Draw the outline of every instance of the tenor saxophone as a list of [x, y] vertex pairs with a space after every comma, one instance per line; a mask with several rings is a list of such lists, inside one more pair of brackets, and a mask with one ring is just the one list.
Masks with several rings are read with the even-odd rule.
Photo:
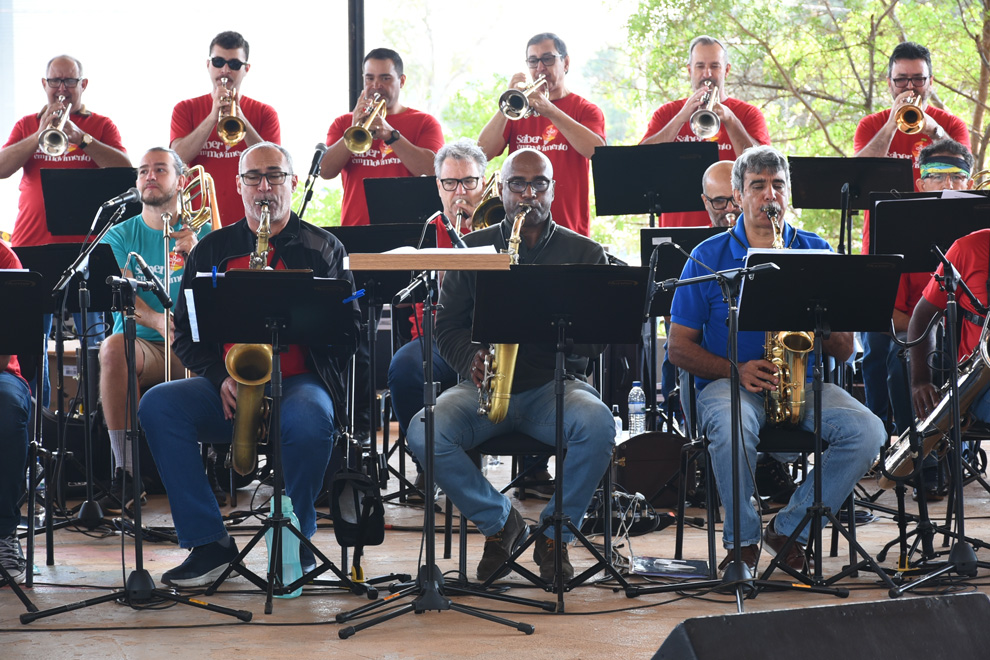
[[[487, 415], [490, 421], [497, 424], [505, 419], [510, 400], [515, 364], [519, 348], [519, 344], [492, 344], [484, 362], [483, 380], [479, 388], [479, 416]], [[512, 265], [517, 265], [519, 248], [521, 241], [520, 232], [527, 213], [532, 209], [527, 205], [523, 205], [515, 215], [507, 251]]]
[[[766, 420], [772, 425], [795, 426], [800, 423], [805, 411], [805, 388], [808, 356], [814, 345], [814, 333], [801, 331], [766, 331], [764, 358], [776, 367], [778, 382], [777, 389], [767, 391], [765, 399]], [[765, 210], [771, 221], [774, 233], [772, 249], [785, 249], [783, 242], [783, 220], [779, 218], [779, 208], [774, 205]]]
[[[248, 475], [255, 471], [257, 464], [257, 445], [266, 439], [268, 430], [268, 403], [264, 392], [266, 383], [271, 379], [273, 356], [272, 346], [265, 344], [242, 344], [235, 344], [227, 353], [225, 363], [229, 374], [237, 383], [236, 404], [231, 449], [231, 465], [239, 475]], [[256, 248], [249, 258], [249, 268], [253, 270], [267, 270], [270, 230], [270, 214], [268, 202], [259, 202], [261, 209], [261, 220], [257, 235]]]

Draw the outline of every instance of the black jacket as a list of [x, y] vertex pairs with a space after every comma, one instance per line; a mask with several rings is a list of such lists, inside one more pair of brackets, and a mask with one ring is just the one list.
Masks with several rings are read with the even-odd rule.
[[[311, 269], [315, 277], [343, 279], [353, 283], [351, 273], [342, 266], [347, 253], [341, 243], [329, 232], [301, 220], [293, 212], [286, 227], [271, 239], [275, 262], [282, 262], [288, 269]], [[245, 218], [239, 222], [208, 233], [190, 253], [183, 273], [182, 290], [189, 289], [197, 273], [226, 270], [231, 259], [251, 254], [256, 248], [256, 236], [250, 229]], [[361, 318], [358, 304], [352, 301], [346, 309], [350, 317], [348, 339], [345, 345], [310, 346], [306, 365], [318, 375], [332, 396], [338, 429], [344, 419], [345, 391], [341, 374], [356, 348]], [[183, 293], [178, 299], [175, 309], [175, 335], [173, 349], [186, 367], [198, 375], [209, 379], [218, 390], [228, 375], [224, 362], [223, 344], [193, 342], [191, 334], [187, 307]]]

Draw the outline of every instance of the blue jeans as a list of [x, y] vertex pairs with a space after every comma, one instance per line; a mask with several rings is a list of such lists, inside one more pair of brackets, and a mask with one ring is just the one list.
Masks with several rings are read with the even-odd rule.
[[[489, 537], [503, 528], [511, 510], [510, 500], [492, 486], [466, 453], [490, 438], [513, 431], [520, 431], [547, 445], [555, 445], [555, 414], [554, 385], [553, 381], [520, 393], [513, 393], [506, 419], [496, 425], [477, 413], [478, 404], [477, 389], [472, 382], [463, 382], [446, 391], [439, 397], [436, 407], [435, 468], [436, 482], [461, 512]], [[563, 487], [563, 511], [576, 526], [580, 525], [596, 488], [610, 461], [614, 444], [615, 428], [611, 412], [591, 386], [584, 381], [566, 380], [564, 399], [564, 439], [567, 450], [564, 462]], [[407, 437], [411, 450], [422, 460], [425, 453], [424, 424], [410, 424]], [[541, 519], [552, 515], [555, 501], [553, 496], [541, 514]], [[564, 539], [570, 540], [570, 535], [565, 531]]]
[[[206, 378], [194, 377], [155, 386], [142, 396], [139, 406], [139, 418], [168, 495], [173, 520], [181, 547], [190, 548], [221, 540], [227, 536], [220, 511], [203, 468], [199, 442], [222, 443], [231, 441], [232, 422], [224, 419], [220, 393]], [[330, 459], [333, 429], [333, 403], [317, 374], [304, 374], [284, 379], [281, 412], [281, 450], [286, 492], [292, 501], [303, 535], [310, 538], [316, 530], [315, 501], [321, 490]]]
[[899, 346], [885, 333], [869, 332], [862, 335], [864, 350], [862, 368], [866, 405], [871, 411], [884, 421], [891, 412], [897, 433], [902, 433], [908, 429], [913, 412], [910, 396], [905, 387], [907, 376], [898, 357]]
[[[698, 413], [701, 431], [710, 441], [709, 451], [719, 493], [726, 510], [723, 543], [726, 548], [732, 548], [738, 537], [741, 546], [760, 544], [761, 516], [748, 501], [755, 489], [749, 466], [756, 467], [758, 435], [765, 422], [764, 395], [751, 393], [740, 387], [741, 426], [743, 451], [740, 455], [737, 493], [744, 500], [740, 508], [740, 535], [736, 536], [731, 515], [734, 494], [732, 488], [730, 379], [721, 379], [708, 384], [698, 396]], [[884, 425], [877, 417], [840, 387], [827, 383], [823, 385], [822, 437], [830, 446], [823, 452], [821, 469], [825, 470], [822, 481], [824, 505], [837, 512], [857, 482], [872, 465], [886, 436]], [[813, 502], [813, 473], [809, 474], [792, 496], [786, 507], [776, 515], [775, 532], [790, 536]], [[809, 384], [807, 411], [799, 428], [813, 432], [814, 408]], [[802, 545], [807, 543], [811, 528], [808, 524], [797, 539]], [[787, 455], [774, 455], [781, 460], [791, 460]]]
[[0, 459], [0, 537], [5, 537], [15, 532], [20, 521], [21, 514], [17, 503], [25, 489], [31, 402], [30, 390], [24, 381], [5, 371], [0, 373]]
[[[424, 397], [424, 368], [423, 341], [415, 338], [398, 349], [392, 357], [388, 374], [388, 385], [393, 406], [400, 430], [407, 435], [410, 421], [417, 412], [423, 409]], [[434, 380], [440, 383], [440, 391], [446, 390], [456, 384], [458, 373], [442, 359], [434, 342], [433, 356]]]

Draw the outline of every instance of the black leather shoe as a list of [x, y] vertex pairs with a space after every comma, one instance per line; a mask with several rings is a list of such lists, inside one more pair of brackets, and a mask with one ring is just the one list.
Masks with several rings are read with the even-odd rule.
[[496, 580], [511, 573], [511, 568], [503, 566], [513, 551], [522, 543], [528, 531], [528, 527], [519, 512], [513, 506], [502, 529], [494, 535], [486, 537], [483, 556], [477, 567], [477, 578], [482, 581], [486, 581], [494, 575]]

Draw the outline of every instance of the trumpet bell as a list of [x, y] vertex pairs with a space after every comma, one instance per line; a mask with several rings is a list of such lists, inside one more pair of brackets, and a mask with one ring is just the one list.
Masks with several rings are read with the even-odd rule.
[[542, 86], [548, 84], [545, 76], [541, 74], [534, 82], [522, 89], [511, 88], [501, 95], [498, 102], [500, 111], [507, 119], [515, 121], [536, 115], [529, 101], [529, 96]]
[[244, 121], [240, 117], [233, 115], [227, 115], [222, 117], [218, 123], [217, 131], [220, 138], [228, 147], [233, 147], [240, 143], [244, 138], [246, 134], [246, 129]]
[[924, 125], [924, 113], [918, 104], [916, 95], [909, 100], [908, 104], [902, 106], [897, 110], [895, 118], [898, 130], [906, 134], [915, 134], [920, 132]]
[[39, 137], [39, 147], [45, 153], [52, 156], [60, 156], [67, 150], [67, 136], [60, 130], [56, 128], [47, 128]]
[[718, 134], [720, 130], [720, 119], [712, 110], [698, 109], [690, 118], [690, 127], [692, 132], [698, 137], [702, 139], [708, 139], [712, 138]]
[[363, 127], [355, 125], [347, 128], [344, 132], [343, 137], [345, 147], [351, 152], [355, 154], [363, 154], [370, 150], [373, 143], [373, 137], [370, 131]]

